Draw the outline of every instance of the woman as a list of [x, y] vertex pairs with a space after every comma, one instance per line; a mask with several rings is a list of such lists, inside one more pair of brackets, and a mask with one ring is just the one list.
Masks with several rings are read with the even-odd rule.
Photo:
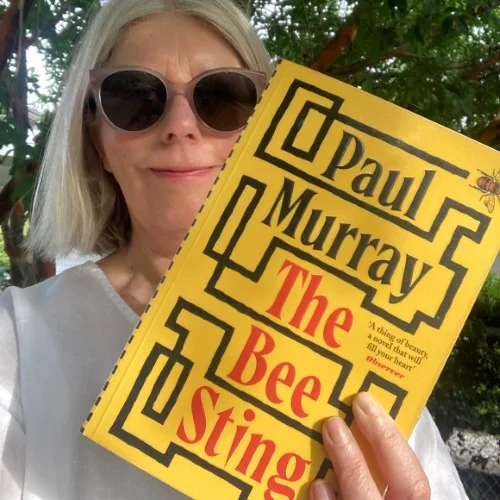
[[[226, 80], [216, 68], [246, 68], [256, 73], [245, 73], [256, 81], [272, 72], [265, 51], [243, 15], [227, 0], [109, 0], [93, 20], [72, 64], [48, 143], [35, 199], [30, 248], [48, 259], [74, 250], [108, 255], [96, 264], [89, 262], [26, 290], [8, 289], [0, 298], [0, 453], [1, 457], [0, 497], [9, 500], [101, 499], [184, 498], [179, 493], [82, 437], [79, 429], [142, 312], [232, 148], [247, 116], [227, 115], [223, 121], [214, 111], [220, 104], [218, 91], [240, 89], [240, 76]], [[467, 498], [436, 428], [425, 411], [410, 441], [419, 459], [398, 432], [392, 420], [365, 394], [354, 401], [355, 418], [372, 446], [390, 487], [387, 498], [429, 498], [429, 483], [433, 498]], [[342, 499], [380, 498], [359, 449], [342, 420], [332, 418], [324, 428], [325, 445], [339, 476]], [[311, 499], [333, 499], [332, 489], [321, 481], [311, 487]], [[193, 80], [200, 83], [193, 98]], [[256, 102], [245, 102], [249, 110]], [[162, 82], [167, 84], [168, 100]]]

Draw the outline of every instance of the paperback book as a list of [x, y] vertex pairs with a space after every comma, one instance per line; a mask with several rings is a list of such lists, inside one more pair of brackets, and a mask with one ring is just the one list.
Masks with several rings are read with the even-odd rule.
[[111, 373], [81, 430], [86, 437], [195, 499], [305, 499], [314, 478], [336, 478], [322, 444], [321, 428], [325, 419], [336, 414], [344, 418], [358, 438], [380, 486], [384, 487], [369, 448], [356, 430], [351, 407], [353, 395], [366, 390], [392, 415], [404, 436], [409, 437], [440, 374], [500, 247], [500, 153], [388, 102], [305, 67], [282, 60], [181, 247]]

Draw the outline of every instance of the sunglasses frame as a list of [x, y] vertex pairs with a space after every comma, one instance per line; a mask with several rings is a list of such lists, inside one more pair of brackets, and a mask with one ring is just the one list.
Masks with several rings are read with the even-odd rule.
[[[263, 91], [267, 83], [267, 78], [265, 73], [240, 68], [230, 67], [222, 67], [206, 71], [198, 75], [190, 81], [185, 83], [176, 83], [172, 82], [159, 73], [149, 68], [128, 65], [130, 66], [119, 66], [96, 68], [89, 71], [90, 82], [90, 86], [99, 113], [111, 127], [123, 133], [130, 134], [136, 134], [144, 132], [152, 128], [162, 121], [170, 106], [172, 100], [175, 96], [180, 95], [184, 96], [187, 100], [192, 111], [201, 125], [209, 131], [218, 135], [230, 135], [242, 130], [246, 124], [237, 129], [229, 131], [222, 131], [215, 129], [204, 122], [197, 111], [194, 102], [194, 91], [198, 82], [204, 78], [212, 74], [223, 73], [235, 73], [243, 75], [249, 79], [254, 83], [256, 91], [256, 102], [258, 102]], [[111, 121], [106, 114], [103, 108], [101, 98], [101, 88], [102, 84], [106, 78], [116, 73], [125, 71], [134, 71], [145, 72], [158, 78], [163, 84], [165, 88], [167, 98], [163, 112], [156, 122], [148, 127], [137, 131], [131, 131], [120, 128]]]

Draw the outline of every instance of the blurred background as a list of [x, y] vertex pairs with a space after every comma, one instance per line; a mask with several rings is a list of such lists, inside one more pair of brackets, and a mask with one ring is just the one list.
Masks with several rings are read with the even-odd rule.
[[[318, 70], [432, 120], [494, 148], [500, 149], [500, 0], [235, 0], [247, 12], [273, 58], [283, 57]], [[0, 291], [9, 285], [28, 286], [49, 277], [89, 256], [69, 256], [54, 262], [43, 262], [21, 250], [29, 224], [29, 213], [33, 189], [53, 111], [57, 105], [64, 77], [73, 50], [94, 9], [99, 9], [102, 3], [88, 0], [0, 0]], [[471, 499], [500, 499], [500, 264], [499, 260], [493, 267], [429, 402], [429, 407], [448, 445]]]

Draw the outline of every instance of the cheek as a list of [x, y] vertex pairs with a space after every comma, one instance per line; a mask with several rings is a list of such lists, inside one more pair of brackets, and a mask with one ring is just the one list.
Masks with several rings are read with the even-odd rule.
[[113, 173], [118, 176], [121, 169], [134, 162], [134, 158], [136, 158], [144, 148], [140, 136], [134, 137], [118, 132], [105, 124], [101, 124], [100, 131], [101, 144], [108, 169]]
[[239, 137], [241, 133], [239, 133], [226, 137], [220, 138], [217, 144], [217, 153], [221, 161], [221, 162], [225, 162], [231, 152]]

